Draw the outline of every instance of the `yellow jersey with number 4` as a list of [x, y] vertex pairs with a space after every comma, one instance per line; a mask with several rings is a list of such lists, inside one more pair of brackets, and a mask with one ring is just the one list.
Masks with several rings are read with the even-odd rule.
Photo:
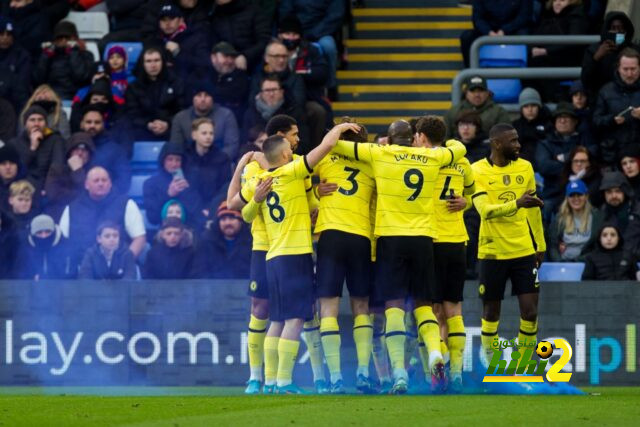
[[294, 255], [312, 253], [312, 242], [310, 212], [307, 200], [307, 189], [304, 180], [314, 171], [307, 165], [305, 157], [296, 157], [290, 162], [273, 170], [264, 171], [242, 188], [240, 196], [246, 204], [253, 198], [258, 182], [269, 177], [273, 178], [271, 190], [264, 201], [260, 205], [260, 213], [264, 221], [269, 243], [269, 247], [266, 258], [268, 260], [280, 255]]
[[435, 225], [437, 237], [433, 242], [452, 243], [456, 243], [465, 242], [469, 239], [463, 217], [463, 211], [453, 212], [449, 212], [447, 202], [452, 195], [461, 196], [473, 194], [475, 190], [474, 176], [469, 161], [464, 157], [455, 163], [441, 168], [436, 182], [433, 199], [434, 203]]

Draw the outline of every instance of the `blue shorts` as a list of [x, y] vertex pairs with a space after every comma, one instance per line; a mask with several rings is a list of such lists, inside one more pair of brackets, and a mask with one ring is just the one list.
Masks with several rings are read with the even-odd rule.
[[247, 295], [255, 298], [268, 299], [269, 293], [268, 283], [266, 269], [266, 251], [258, 251], [254, 250], [251, 254], [250, 275], [250, 283]]
[[286, 255], [278, 256], [266, 261], [266, 269], [269, 288], [269, 302], [270, 320], [275, 321], [283, 321], [289, 319], [309, 319], [313, 317], [312, 307], [314, 300], [313, 260], [311, 254], [303, 254], [301, 255]]

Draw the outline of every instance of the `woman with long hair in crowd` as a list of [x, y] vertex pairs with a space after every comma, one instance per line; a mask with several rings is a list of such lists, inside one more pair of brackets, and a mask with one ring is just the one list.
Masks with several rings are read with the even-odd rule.
[[570, 153], [564, 168], [562, 185], [566, 186], [569, 182], [579, 179], [583, 181], [587, 187], [589, 195], [589, 200], [593, 206], [599, 207], [603, 202], [601, 191], [599, 189], [602, 178], [599, 166], [593, 156], [585, 146], [576, 146]]
[[42, 84], [36, 88], [23, 109], [20, 117], [18, 134], [22, 133], [23, 115], [32, 105], [38, 105], [44, 109], [47, 113], [47, 123], [48, 127], [59, 132], [65, 139], [69, 138], [71, 134], [69, 120], [62, 107], [62, 101], [59, 95], [47, 84]]

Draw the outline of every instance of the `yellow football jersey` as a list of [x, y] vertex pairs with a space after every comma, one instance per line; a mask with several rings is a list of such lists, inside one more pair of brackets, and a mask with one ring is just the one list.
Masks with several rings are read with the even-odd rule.
[[[527, 191], [536, 189], [534, 172], [530, 163], [522, 158], [511, 162], [506, 166], [500, 167], [493, 164], [488, 158], [475, 162], [472, 166], [476, 183], [476, 192], [473, 197], [473, 202], [481, 217], [479, 237], [478, 259], [512, 259], [530, 255], [536, 252], [544, 252], [546, 248], [542, 224], [541, 210], [537, 208], [517, 208], [516, 201]], [[535, 240], [536, 249], [532, 240], [531, 234]]]
[[352, 157], [336, 153], [330, 153], [314, 168], [314, 172], [322, 180], [339, 185], [338, 189], [330, 195], [320, 198], [319, 214], [315, 228], [316, 233], [331, 229], [359, 235], [371, 238], [370, 213], [369, 209], [371, 198], [375, 185], [371, 169], [368, 165], [357, 161]]
[[446, 147], [430, 148], [389, 145], [385, 146], [368, 143], [356, 143], [345, 141], [338, 141], [335, 152], [352, 157], [371, 166], [375, 179], [377, 194], [377, 204], [374, 234], [378, 236], [424, 236], [437, 237], [433, 224], [433, 192], [440, 168], [458, 160], [467, 152], [465, 146], [457, 141], [449, 140]]
[[[257, 251], [269, 251], [269, 242], [264, 221], [260, 212], [254, 219], [251, 224], [252, 244], [252, 250]], [[245, 166], [241, 178], [241, 186], [243, 187], [257, 176], [264, 172], [257, 161], [252, 161]]]
[[267, 197], [260, 207], [260, 211], [265, 224], [269, 245], [266, 260], [279, 256], [312, 253], [311, 223], [305, 180], [312, 171], [308, 166], [304, 157], [297, 157], [287, 164], [270, 171], [264, 171], [242, 188], [240, 195], [243, 201], [247, 202], [252, 199], [258, 182], [269, 177], [273, 178], [272, 188]]
[[453, 243], [465, 242], [469, 239], [464, 222], [463, 215], [463, 211], [455, 212], [449, 212], [447, 208], [447, 200], [452, 194], [461, 196], [474, 193], [475, 189], [474, 177], [469, 161], [464, 157], [452, 165], [441, 168], [436, 183], [433, 197], [434, 203], [435, 225], [437, 236], [434, 242]]

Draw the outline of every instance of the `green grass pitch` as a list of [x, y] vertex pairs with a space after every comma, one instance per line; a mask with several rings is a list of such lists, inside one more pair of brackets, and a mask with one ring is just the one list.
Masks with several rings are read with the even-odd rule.
[[637, 425], [640, 412], [640, 387], [599, 387], [583, 388], [587, 395], [559, 395], [519, 396], [509, 395], [411, 396], [241, 396], [241, 389], [191, 388], [63, 388], [13, 388], [0, 388], [0, 426], [74, 426], [79, 425], [102, 426], [283, 426], [371, 426], [384, 425], [407, 426], [430, 425], [468, 426], [483, 425], [499, 426], [540, 425], [579, 426], [586, 425]]

